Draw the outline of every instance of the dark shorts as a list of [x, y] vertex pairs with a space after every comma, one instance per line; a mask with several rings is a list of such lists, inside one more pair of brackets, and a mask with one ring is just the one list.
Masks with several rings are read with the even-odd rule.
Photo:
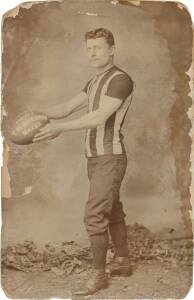
[[84, 222], [89, 235], [93, 235], [102, 233], [106, 231], [110, 223], [116, 223], [121, 221], [124, 219], [125, 215], [122, 204], [120, 200], [120, 191], [121, 183], [125, 174], [127, 165], [127, 158], [125, 153], [120, 155], [107, 155], [89, 158], [88, 159], [87, 167], [88, 171], [88, 177], [90, 181], [90, 185], [89, 198], [86, 204], [85, 211]]

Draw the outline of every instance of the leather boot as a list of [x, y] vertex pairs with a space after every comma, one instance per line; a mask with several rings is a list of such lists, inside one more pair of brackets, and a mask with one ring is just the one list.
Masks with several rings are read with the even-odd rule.
[[130, 276], [132, 273], [132, 267], [131, 265], [128, 257], [120, 257], [116, 256], [113, 261], [108, 264], [107, 267], [108, 271], [111, 276]]
[[73, 293], [76, 296], [85, 296], [93, 294], [98, 291], [107, 287], [108, 287], [108, 275], [106, 274], [104, 269], [102, 270], [94, 269], [89, 279], [88, 279], [83, 287]]

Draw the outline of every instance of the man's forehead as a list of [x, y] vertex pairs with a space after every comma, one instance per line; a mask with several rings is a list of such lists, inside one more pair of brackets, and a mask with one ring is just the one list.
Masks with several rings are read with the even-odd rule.
[[86, 44], [88, 45], [86, 46], [101, 45], [106, 45], [104, 44], [108, 45], [108, 43], [107, 43], [105, 38], [103, 37], [100, 37], [96, 38], [91, 38], [87, 39]]

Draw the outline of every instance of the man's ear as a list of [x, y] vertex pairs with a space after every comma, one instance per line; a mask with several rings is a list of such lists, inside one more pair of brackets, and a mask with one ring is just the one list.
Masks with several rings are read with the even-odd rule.
[[113, 46], [115, 45], [111, 46], [110, 51], [111, 49], [111, 55], [114, 55], [115, 51], [115, 46]]

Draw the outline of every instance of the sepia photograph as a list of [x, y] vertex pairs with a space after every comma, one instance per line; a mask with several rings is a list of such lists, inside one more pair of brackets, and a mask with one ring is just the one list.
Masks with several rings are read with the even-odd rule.
[[191, 16], [186, 6], [180, 2], [113, 0], [58, 0], [54, 1], [31, 1], [22, 3], [4, 14], [2, 20], [2, 101], [1, 106], [3, 146], [3, 155], [1, 205], [2, 220], [1, 235], [1, 286], [7, 297], [14, 299], [48, 299], [53, 298], [68, 299], [183, 299], [192, 288], [193, 274], [192, 187], [192, 123], [193, 67], [192, 63], [193, 43], [193, 28]]

